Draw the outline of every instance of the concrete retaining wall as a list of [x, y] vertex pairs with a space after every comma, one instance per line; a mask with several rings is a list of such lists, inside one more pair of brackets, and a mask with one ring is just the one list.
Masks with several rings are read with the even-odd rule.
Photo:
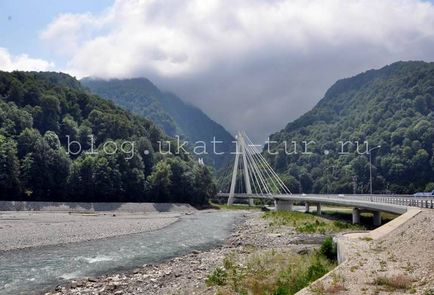
[[[338, 266], [334, 269], [316, 281], [310, 284], [323, 281], [333, 274], [338, 273], [341, 268], [346, 267], [351, 263], [351, 256], [361, 252], [363, 249], [361, 248], [364, 243], [359, 239], [369, 239], [376, 240], [384, 237], [404, 224], [421, 212], [421, 210], [417, 208], [408, 207], [407, 212], [399, 216], [393, 220], [380, 227], [369, 232], [352, 233], [339, 235], [334, 238], [334, 240], [337, 244]], [[296, 293], [296, 295], [312, 295], [313, 293], [309, 286]]]
[[197, 210], [189, 204], [177, 203], [95, 203], [73, 202], [36, 202], [14, 201], [0, 201], [0, 211], [41, 211], [64, 212], [96, 212], [100, 211], [117, 212], [143, 213], [148, 212], [191, 212]]

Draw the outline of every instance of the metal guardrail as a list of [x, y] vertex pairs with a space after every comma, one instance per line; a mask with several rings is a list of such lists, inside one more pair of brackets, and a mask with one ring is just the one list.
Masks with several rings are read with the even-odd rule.
[[[355, 200], [377, 203], [398, 205], [399, 206], [406, 206], [422, 208], [434, 209], [434, 197], [415, 197], [412, 195], [394, 195], [378, 194], [368, 195], [362, 194], [358, 195], [332, 194], [301, 194], [283, 195], [279, 195], [239, 194], [235, 194], [235, 198], [247, 198], [268, 199], [273, 200], [281, 198], [299, 197], [325, 199], [332, 199]], [[219, 193], [216, 197], [228, 197], [230, 193]]]

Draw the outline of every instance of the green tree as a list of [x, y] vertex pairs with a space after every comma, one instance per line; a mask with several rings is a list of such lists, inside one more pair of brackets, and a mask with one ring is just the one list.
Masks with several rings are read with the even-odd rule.
[[19, 161], [17, 157], [17, 150], [15, 142], [7, 139], [4, 136], [0, 135], [0, 195], [4, 195], [8, 198], [12, 198], [18, 196], [20, 192], [21, 188], [19, 177]]
[[171, 174], [172, 174], [170, 165], [164, 160], [157, 163], [154, 170], [148, 178], [151, 188], [151, 199], [155, 200], [155, 199], [159, 198], [159, 201], [165, 202], [170, 199]]
[[98, 201], [111, 201], [118, 198], [123, 196], [121, 173], [114, 158], [110, 155], [99, 155], [96, 160], [94, 165], [95, 185], [95, 195]]
[[94, 173], [95, 167], [95, 157], [90, 155], [84, 155], [84, 154], [76, 159], [73, 163], [71, 168], [71, 172], [68, 178], [68, 191], [70, 192], [70, 196], [78, 200], [83, 201], [90, 201], [95, 199], [95, 177]]
[[65, 199], [66, 195], [65, 188], [69, 174], [70, 160], [63, 148], [56, 150], [51, 148], [49, 144], [42, 138], [39, 138], [36, 142], [33, 151], [26, 160], [27, 165], [23, 166], [24, 171], [23, 172], [26, 176], [26, 189], [31, 192], [34, 197], [38, 199], [48, 199], [54, 196]]
[[17, 139], [18, 149], [18, 154], [19, 158], [23, 158], [26, 154], [33, 152], [36, 143], [40, 138], [41, 140], [41, 135], [38, 130], [30, 128], [27, 128], [20, 133]]
[[199, 165], [196, 170], [195, 177], [194, 187], [196, 190], [195, 196], [192, 200], [193, 203], [200, 204], [207, 204], [208, 200], [214, 197], [217, 193], [217, 189], [212, 176], [209, 170], [206, 166]]

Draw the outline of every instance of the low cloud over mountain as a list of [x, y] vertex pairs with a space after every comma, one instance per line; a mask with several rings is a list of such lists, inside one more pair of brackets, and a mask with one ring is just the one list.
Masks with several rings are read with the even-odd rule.
[[291, 0], [255, 1], [240, 0], [222, 1], [152, 1], [126, 0], [116, 2], [101, 13], [63, 14], [54, 19], [40, 34], [41, 41], [46, 43], [58, 56], [62, 56], [67, 61], [65, 71], [80, 76], [95, 76], [103, 78], [124, 78], [144, 76], [156, 82], [161, 88], [172, 91], [197, 105], [231, 130], [245, 129], [257, 139], [265, 138], [270, 132], [280, 128], [289, 120], [294, 119], [312, 107], [324, 93], [327, 86], [337, 79], [399, 60], [433, 60], [434, 30], [434, 5], [430, 2], [415, 0], [392, 0], [370, 1], [343, 0], [321, 1]]

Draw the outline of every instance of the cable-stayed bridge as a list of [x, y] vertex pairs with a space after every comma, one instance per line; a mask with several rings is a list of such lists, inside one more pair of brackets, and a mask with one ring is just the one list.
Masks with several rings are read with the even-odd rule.
[[259, 149], [250, 139], [245, 132], [239, 132], [236, 136], [237, 142], [235, 159], [232, 174], [229, 192], [220, 192], [217, 197], [228, 197], [227, 204], [232, 205], [236, 199], [248, 199], [249, 204], [253, 205], [255, 199], [273, 200], [276, 210], [292, 210], [294, 203], [303, 204], [306, 206], [306, 211], [309, 211], [311, 205], [316, 205], [318, 214], [321, 214], [321, 204], [344, 206], [353, 208], [353, 223], [360, 223], [360, 213], [365, 211], [373, 213], [374, 225], [381, 225], [381, 212], [388, 212], [398, 214], [402, 214], [406, 212], [409, 206], [434, 209], [434, 197], [415, 197], [411, 195], [375, 194], [370, 195], [314, 194], [293, 194], [266, 160]]

